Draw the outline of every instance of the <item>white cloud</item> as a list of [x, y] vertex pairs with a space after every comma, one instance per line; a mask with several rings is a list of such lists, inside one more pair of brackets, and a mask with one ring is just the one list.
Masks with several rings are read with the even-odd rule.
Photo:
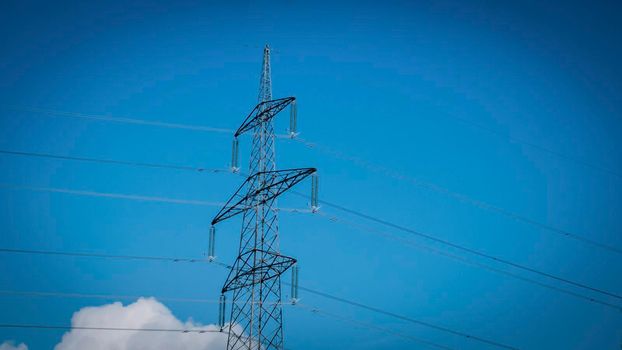
[[0, 350], [28, 350], [28, 347], [23, 343], [20, 344], [16, 346], [14, 342], [10, 341], [6, 341], [1, 344], [0, 345]]
[[[227, 333], [192, 333], [170, 332], [119, 331], [87, 330], [74, 329], [64, 334], [60, 343], [56, 345], [55, 350], [168, 350], [172, 349], [181, 350], [219, 350], [226, 349]], [[117, 328], [188, 329], [219, 330], [218, 326], [197, 324], [190, 320], [183, 322], [177, 319], [167, 307], [153, 298], [141, 298], [126, 307], [119, 302], [96, 307], [84, 307], [72, 316], [72, 327], [106, 327]], [[9, 349], [28, 350], [25, 348], [7, 348]]]

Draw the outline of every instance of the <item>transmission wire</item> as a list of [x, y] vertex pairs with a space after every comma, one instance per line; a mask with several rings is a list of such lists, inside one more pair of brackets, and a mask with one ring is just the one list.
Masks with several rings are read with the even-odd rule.
[[[501, 263], [576, 286], [620, 299], [620, 295], [609, 292], [547, 273], [481, 252], [471, 248], [466, 247], [405, 227], [392, 223], [388, 221], [355, 211], [339, 205], [322, 200], [321, 203], [334, 208], [381, 224], [395, 229], [426, 238], [435, 242], [448, 246]], [[0, 183], [0, 188], [19, 189], [72, 194], [77, 195], [145, 201], [163, 202], [167, 203], [212, 206], [221, 206], [225, 204], [219, 202], [211, 202], [195, 200], [176, 199], [163, 197], [155, 197], [136, 195], [75, 190], [59, 188], [41, 187], [25, 186]], [[294, 212], [309, 212], [309, 210], [288, 208], [279, 208], [278, 210]], [[181, 170], [179, 169], [187, 170], [196, 168], [181, 166], [170, 166], [174, 169]], [[292, 190], [292, 193], [308, 198], [307, 195]], [[11, 151], [11, 154], [17, 154], [22, 155], [28, 152], [17, 152]], [[73, 160], [82, 160], [82, 157], [69, 157]], [[132, 165], [143, 164], [148, 163], [131, 162]], [[93, 161], [100, 161], [95, 158], [84, 158]], [[162, 168], [167, 165], [151, 164]], [[54, 158], [65, 159], [61, 156], [54, 156]], [[237, 175], [244, 176], [244, 174], [240, 173]], [[119, 162], [121, 165], [126, 163]], [[46, 154], [45, 157], [50, 156]]]
[[[228, 264], [214, 260], [191, 258], [178, 258], [155, 256], [121, 255], [81, 252], [52, 251], [24, 249], [0, 248], [0, 252], [6, 253], [31, 254], [58, 256], [70, 256], [135, 260], [165, 261], [172, 262], [206, 263], [215, 265], [231, 270], [232, 266]], [[514, 348], [489, 340], [463, 332], [452, 330], [446, 327], [436, 325], [404, 316], [375, 307], [362, 304], [358, 302], [335, 296], [309, 288], [298, 285], [300, 289], [319, 296], [337, 301], [395, 318], [422, 326], [449, 333], [454, 335], [500, 347], [510, 349]], [[291, 286], [289, 282], [281, 281], [283, 285]]]
[[[319, 200], [319, 203], [350, 214], [409, 234], [418, 236], [443, 245], [504, 264], [523, 270], [527, 271], [585, 289], [619, 299], [622, 299], [622, 297], [618, 294], [577, 282], [545, 272], [501, 258], [482, 252], [478, 250], [461, 245], [439, 238], [433, 236], [429, 234], [406, 227], [381, 218], [366, 214], [356, 210], [350, 209], [340, 205], [323, 200]], [[293, 190], [290, 192], [302, 197], [308, 198], [309, 196]]]
[[[340, 159], [349, 161], [358, 166], [402, 181], [407, 181], [416, 185], [453, 198], [460, 201], [488, 211], [493, 212], [547, 231], [555, 233], [561, 236], [573, 239], [579, 242], [622, 255], [622, 249], [589, 238], [583, 235], [576, 234], [530, 218], [489, 203], [429, 182], [399, 172], [380, 165], [377, 165], [358, 157], [353, 157], [317, 143], [311, 142], [299, 137], [292, 138], [291, 135], [275, 135], [280, 138], [292, 139], [310, 148], [318, 149], [324, 153]], [[204, 126], [172, 123], [130, 118], [57, 111], [37, 108], [13, 108], [13, 110], [41, 113], [46, 115], [115, 122], [122, 123], [156, 126], [160, 127], [232, 134], [236, 131], [232, 129], [219, 128]]]
[[[72, 293], [53, 292], [31, 291], [0, 290], [0, 295], [8, 295], [32, 297], [55, 297], [68, 298], [97, 299], [116, 300], [123, 299], [136, 300], [140, 298], [144, 298], [144, 296], [134, 296], [126, 295], [104, 294]], [[414, 337], [385, 328], [379, 327], [369, 323], [365, 323], [321, 310], [320, 308], [313, 306], [304, 306], [298, 302], [295, 304], [285, 302], [281, 302], [277, 304], [299, 307], [314, 314], [321, 313], [343, 321], [348, 322], [393, 335], [418, 342], [436, 348], [451, 349], [438, 344]], [[150, 296], [159, 301], [186, 302], [195, 303], [200, 303], [219, 304], [221, 300], [211, 299], [181, 298], [174, 298]], [[261, 303], [264, 305], [267, 303]]]
[[603, 243], [589, 238], [583, 235], [576, 234], [530, 218], [489, 203], [435, 184], [428, 181], [422, 180], [384, 166], [375, 164], [361, 158], [350, 156], [326, 146], [306, 141], [299, 137], [293, 139], [309, 148], [316, 149], [335, 158], [348, 161], [358, 166], [394, 179], [411, 183], [416, 186], [430, 190], [450, 197], [457, 200], [490, 212], [496, 213], [520, 222], [554, 233], [563, 237], [569, 238], [581, 243], [622, 255], [622, 249], [614, 246]]
[[427, 246], [395, 235], [384, 231], [380, 231], [369, 226], [343, 219], [342, 217], [326, 214], [325, 212], [319, 211], [317, 214], [328, 219], [329, 221], [339, 223], [348, 227], [361, 231], [365, 231], [409, 245], [418, 249], [426, 251], [446, 257], [450, 258], [468, 265], [480, 268], [536, 285], [558, 292], [569, 295], [618, 310], [622, 312], [622, 306], [614, 304], [575, 292], [529, 278], [481, 263], [469, 260], [460, 256]]

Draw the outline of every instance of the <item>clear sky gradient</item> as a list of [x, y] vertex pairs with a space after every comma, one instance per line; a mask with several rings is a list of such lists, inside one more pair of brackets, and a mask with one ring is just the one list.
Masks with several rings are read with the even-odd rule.
[[[299, 142], [281, 139], [277, 143], [278, 168], [318, 167], [321, 198], [509, 261], [617, 294], [622, 294], [622, 255], [573, 240], [523, 220], [527, 219], [622, 249], [622, 65], [620, 2], [492, 2], [484, 1], [392, 2], [182, 2], [88, 2], [45, 3], [4, 1], [0, 9], [0, 149], [207, 167], [226, 168], [230, 161], [230, 134], [59, 117], [31, 110], [39, 109], [236, 129], [256, 103], [263, 44], [272, 45], [273, 97], [297, 96], [300, 136], [319, 145], [312, 149]], [[622, 312], [413, 246], [418, 244], [620, 306], [622, 300], [509, 267], [323, 206], [321, 211], [409, 242], [329, 221], [321, 215], [281, 213], [281, 252], [299, 259], [301, 285], [523, 349], [618, 349], [622, 341]], [[218, 207], [83, 196], [19, 189], [15, 186], [44, 187], [219, 202], [226, 200], [243, 180], [238, 176], [46, 159], [0, 154], [0, 248], [13, 248], [201, 258], [206, 251], [209, 224]], [[217, 299], [227, 271], [204, 264], [132, 261], [0, 253], [0, 290], [39, 291]], [[285, 305], [285, 345], [292, 349], [426, 349], [420, 343]], [[0, 323], [70, 324], [72, 314], [83, 307], [107, 304], [112, 300], [32, 297], [0, 295]], [[302, 304], [458, 349], [495, 349], [485, 344], [349, 306], [301, 291]], [[27, 343], [31, 350], [52, 349], [64, 331], [0, 329], [0, 339]], [[217, 260], [230, 263], [236, 255], [241, 221], [236, 218], [218, 227]], [[217, 305], [165, 302], [178, 318], [207, 324], [217, 322]], [[291, 208], [308, 208], [308, 199], [287, 194], [278, 204]], [[241, 138], [241, 168], [248, 168], [249, 138]], [[286, 133], [288, 116], [278, 116], [275, 130]], [[411, 177], [407, 180], [368, 164], [384, 167]], [[303, 182], [296, 189], [309, 194], [311, 182]], [[496, 206], [515, 216], [504, 215], [486, 205]], [[344, 158], [359, 157], [366, 165]], [[336, 157], [327, 148], [347, 155]]]

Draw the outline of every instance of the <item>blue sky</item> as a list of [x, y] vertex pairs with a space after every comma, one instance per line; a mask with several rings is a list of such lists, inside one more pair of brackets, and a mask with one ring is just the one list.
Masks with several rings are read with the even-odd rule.
[[[321, 198], [464, 246], [614, 293], [622, 293], [622, 267], [620, 254], [590, 246], [472, 204], [478, 200], [541, 223], [617, 247], [622, 247], [622, 171], [621, 166], [622, 52], [619, 4], [586, 2], [525, 2], [518, 4], [479, 2], [341, 2], [307, 4], [298, 2], [156, 3], [4, 3], [0, 12], [0, 62], [0, 149], [221, 168], [229, 165], [231, 138], [228, 134], [57, 117], [27, 110], [32, 108], [236, 129], [256, 102], [263, 44], [272, 45], [273, 97], [297, 96], [300, 137], [449, 190], [449, 195], [331, 155], [291, 140], [277, 140], [278, 168], [315, 167], [320, 170]], [[397, 241], [332, 222], [319, 215], [281, 213], [281, 252], [299, 259], [301, 285], [524, 349], [614, 349], [622, 343], [622, 315], [619, 311], [482, 269]], [[218, 202], [226, 200], [242, 181], [235, 176], [1, 155], [0, 247], [121, 254], [199, 257], [206, 251], [209, 223], [219, 208], [213, 207], [80, 196], [11, 188], [22, 185]], [[217, 299], [227, 271], [209, 265], [6, 254], [0, 254], [0, 289]], [[286, 347], [293, 349], [399, 349], [426, 348], [409, 340], [289, 306], [284, 308]], [[0, 323], [70, 324], [72, 314], [83, 307], [107, 304], [112, 300], [0, 296]], [[300, 292], [303, 304], [459, 349], [495, 348], [470, 340]], [[0, 329], [0, 339], [27, 343], [30, 349], [49, 349], [59, 342], [63, 331]], [[179, 319], [213, 324], [217, 319], [217, 305], [164, 302]], [[241, 221], [232, 220], [218, 228], [218, 257], [223, 262], [234, 261]], [[467, 254], [324, 207], [322, 212], [459, 256]], [[507, 271], [617, 304], [622, 301], [493, 263]], [[306, 199], [287, 194], [280, 203], [284, 207], [305, 208]], [[249, 139], [241, 139], [241, 166], [248, 166]], [[275, 126], [280, 133], [287, 130], [287, 117], [281, 115]], [[310, 191], [310, 182], [300, 184], [298, 191]], [[490, 263], [469, 255], [471, 262]]]

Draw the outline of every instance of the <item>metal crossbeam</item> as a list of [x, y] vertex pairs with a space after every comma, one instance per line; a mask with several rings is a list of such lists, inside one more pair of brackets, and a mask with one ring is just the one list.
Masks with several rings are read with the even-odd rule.
[[[283, 273], [298, 261], [294, 258], [258, 249], [253, 249], [239, 256], [230, 272], [226, 282], [222, 290], [223, 293], [237, 289], [250, 286], [257, 283], [262, 283], [278, 276]], [[258, 264], [252, 264], [253, 261], [258, 261]]]
[[[301, 168], [294, 169], [260, 172], [255, 174], [247, 178], [216, 216], [214, 218], [211, 223], [213, 225], [249, 210], [258, 205], [262, 205], [274, 198], [280, 195], [316, 171], [316, 168]], [[263, 186], [257, 189], [253, 188], [252, 184], [261, 177]]]
[[284, 98], [269, 101], [265, 101], [258, 103], [235, 133], [234, 138], [258, 126], [262, 123], [270, 122], [274, 116], [284, 109], [288, 105], [296, 99], [295, 97], [288, 97]]

